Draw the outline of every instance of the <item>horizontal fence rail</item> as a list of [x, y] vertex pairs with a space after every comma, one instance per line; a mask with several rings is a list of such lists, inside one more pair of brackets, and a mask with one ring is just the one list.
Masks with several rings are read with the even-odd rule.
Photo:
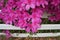
[[[13, 37], [56, 37], [60, 36], [60, 33], [39, 33], [31, 35], [28, 33], [15, 33], [11, 34], [12, 36]], [[0, 33], [0, 35], [7, 35], [4, 33]]]
[[[39, 30], [51, 30], [60, 29], [60, 24], [42, 24], [40, 28], [37, 29]], [[0, 24], [0, 30], [26, 30], [24, 29], [19, 28], [21, 27], [17, 27], [10, 25], [4, 24]]]

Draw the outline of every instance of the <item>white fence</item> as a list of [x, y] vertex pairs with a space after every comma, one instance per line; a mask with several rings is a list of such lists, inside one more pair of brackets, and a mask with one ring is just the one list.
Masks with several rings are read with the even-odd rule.
[[[34, 37], [53, 37], [60, 36], [60, 33], [39, 33], [31, 35], [28, 33], [12, 33], [14, 34], [10, 34], [14, 37], [29, 37], [27, 36]], [[42, 24], [42, 27], [37, 30], [51, 30], [60, 29], [60, 24]], [[0, 24], [0, 29], [3, 30], [23, 30], [25, 29], [21, 29], [18, 27], [12, 26], [12, 25]], [[4, 33], [0, 33], [0, 35], [6, 35]]]

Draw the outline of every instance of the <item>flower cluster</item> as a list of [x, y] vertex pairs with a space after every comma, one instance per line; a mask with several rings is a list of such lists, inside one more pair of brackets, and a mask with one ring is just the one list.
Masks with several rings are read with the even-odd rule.
[[60, 0], [52, 0], [50, 1], [48, 0], [48, 5], [45, 10], [48, 10], [46, 11], [50, 14], [48, 19], [52, 21], [52, 22], [55, 21], [59, 21], [60, 19]]
[[59, 21], [60, 19], [60, 0], [0, 0], [0, 19], [2, 19], [5, 24], [9, 24], [17, 26], [21, 28], [26, 28], [24, 29], [28, 32], [33, 32], [31, 33], [37, 32], [38, 27], [39, 28], [42, 21], [41, 19], [43, 15], [43, 14], [45, 11], [49, 13], [47, 14], [50, 14], [48, 19], [52, 21]]
[[[28, 32], [34, 32], [32, 33], [37, 32], [37, 28], [39, 28], [42, 21], [41, 19], [43, 14], [43, 10], [39, 7], [42, 6], [44, 9], [46, 4], [47, 6], [48, 4], [49, 3], [45, 0], [1, 0], [2, 4], [1, 2], [0, 5], [4, 8], [1, 9], [0, 14], [1, 15], [0, 19], [2, 19], [5, 24], [9, 24], [17, 26], [21, 28], [26, 28], [24, 29]], [[4, 6], [3, 7], [3, 5], [4, 5]]]

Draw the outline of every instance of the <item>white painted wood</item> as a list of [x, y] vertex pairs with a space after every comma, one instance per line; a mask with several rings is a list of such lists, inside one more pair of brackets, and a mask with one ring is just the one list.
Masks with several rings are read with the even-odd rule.
[[[11, 34], [12, 36], [13, 37], [29, 37], [27, 36], [32, 37], [55, 37], [60, 36], [60, 33], [39, 33], [31, 35], [28, 33], [15, 33]], [[4, 33], [0, 33], [0, 35], [6, 35]]]
[[[37, 30], [51, 30], [60, 29], [60, 24], [42, 24], [40, 28]], [[19, 28], [21, 27], [17, 27], [10, 25], [4, 24], [0, 24], [0, 30], [26, 30], [24, 29]]]

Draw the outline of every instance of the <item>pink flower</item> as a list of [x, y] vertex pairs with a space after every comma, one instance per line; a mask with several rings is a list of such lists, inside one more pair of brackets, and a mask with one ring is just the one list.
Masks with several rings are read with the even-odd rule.
[[60, 3], [60, 0], [53, 0], [52, 4], [56, 6]]
[[55, 22], [56, 18], [55, 16], [51, 16], [50, 18], [49, 16], [49, 21], [50, 19], [52, 23], [54, 20]]
[[4, 0], [0, 0], [0, 9], [2, 9], [4, 5]]
[[38, 6], [42, 5], [43, 8], [45, 8], [45, 5], [48, 5], [48, 2], [45, 0], [36, 0], [36, 5]]
[[45, 8], [47, 8], [47, 12], [50, 14], [48, 19], [52, 21], [52, 22], [57, 21], [59, 21], [60, 20], [59, 16], [60, 18], [60, 5], [59, 7], [60, 3], [60, 0], [48, 0], [49, 4], [48, 2], [49, 5]]
[[26, 5], [25, 8], [27, 10], [29, 10], [31, 8], [35, 8], [35, 0], [21, 0], [22, 2], [22, 4]]
[[9, 39], [11, 36], [10, 32], [7, 30], [6, 30], [2, 32], [6, 34], [6, 40], [10, 40]]
[[42, 17], [42, 13], [43, 13], [40, 9], [36, 8], [37, 9], [33, 9], [32, 14], [31, 13], [29, 20], [28, 18], [28, 23], [26, 24], [28, 24], [26, 28], [26, 31], [29, 32], [31, 31], [32, 33], [37, 32], [37, 30], [40, 26], [41, 21], [42, 22], [40, 18]]

